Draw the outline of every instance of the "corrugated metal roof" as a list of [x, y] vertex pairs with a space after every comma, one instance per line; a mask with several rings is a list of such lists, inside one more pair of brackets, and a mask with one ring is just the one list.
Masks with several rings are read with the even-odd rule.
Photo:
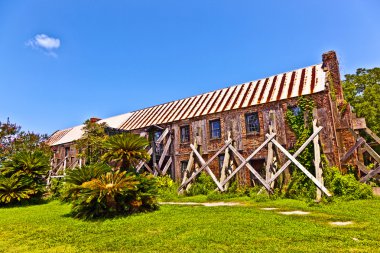
[[155, 124], [157, 125], [200, 116], [247, 107], [255, 105], [277, 101], [294, 97], [316, 93], [325, 90], [325, 75], [322, 69], [322, 63], [308, 67], [250, 82], [199, 95], [167, 103], [147, 108], [133, 112], [133, 114], [120, 128], [124, 130], [130, 130], [142, 128]]
[[[53, 146], [72, 142], [81, 138], [83, 134], [83, 130], [84, 124], [67, 129], [57, 131], [49, 137], [49, 138], [46, 142], [48, 145]], [[133, 113], [127, 113], [125, 114], [119, 115], [112, 117], [100, 120], [96, 123], [106, 123], [108, 127], [115, 128], [120, 128], [132, 114]]]

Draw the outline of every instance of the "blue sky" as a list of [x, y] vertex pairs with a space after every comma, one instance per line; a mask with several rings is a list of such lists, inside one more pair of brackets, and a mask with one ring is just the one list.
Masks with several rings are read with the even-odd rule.
[[176, 1], [56, 0], [0, 0], [0, 121], [4, 122], [8, 118], [22, 126], [24, 130], [50, 134], [54, 131], [80, 124], [92, 115], [103, 118], [245, 82], [321, 62], [322, 53], [329, 50], [337, 50], [342, 73], [354, 73], [358, 67], [372, 68], [380, 65], [380, 1], [352, 0], [320, 1], [220, 1]]

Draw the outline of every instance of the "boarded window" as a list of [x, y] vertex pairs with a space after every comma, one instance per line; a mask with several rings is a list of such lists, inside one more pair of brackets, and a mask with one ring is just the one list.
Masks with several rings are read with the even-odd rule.
[[221, 138], [221, 129], [220, 120], [218, 119], [216, 120], [214, 120], [210, 121], [210, 138], [213, 139], [217, 138]]
[[180, 127], [180, 135], [181, 143], [185, 143], [190, 141], [190, 136], [189, 125], [184, 126]]
[[246, 129], [247, 133], [259, 133], [260, 131], [260, 126], [258, 114], [257, 112], [253, 112], [255, 113], [250, 113], [245, 115], [246, 125]]

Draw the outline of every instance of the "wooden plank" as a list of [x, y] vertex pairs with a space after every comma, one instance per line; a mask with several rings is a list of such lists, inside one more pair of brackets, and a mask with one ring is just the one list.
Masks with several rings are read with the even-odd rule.
[[[314, 152], [314, 165], [316, 174], [316, 178], [323, 186], [323, 183], [322, 170], [320, 166], [321, 161], [320, 150], [319, 141], [319, 137], [317, 134], [313, 140]], [[322, 193], [320, 189], [318, 187], [317, 189], [316, 200], [319, 201], [320, 201], [322, 197]], [[313, 122], [313, 131], [315, 132], [317, 129], [317, 119], [314, 119]], [[312, 113], [316, 114], [316, 111]]]
[[356, 159], [355, 163], [358, 167], [359, 170], [364, 173], [367, 174], [369, 173], [369, 171], [364, 164], [357, 160]]
[[[380, 165], [380, 156], [365, 142], [363, 148], [377, 161]], [[349, 130], [353, 136], [357, 139], [361, 138], [360, 137], [359, 135], [355, 133], [355, 131], [350, 128], [349, 129]]]
[[[311, 179], [318, 188], [328, 196], [330, 197], [332, 196], [331, 194], [323, 185], [301, 164], [283, 147], [274, 139], [272, 139], [272, 143], [277, 146], [277, 148], [289, 158], [305, 175]], [[267, 136], [269, 136], [268, 133]]]
[[273, 193], [273, 192], [271, 188], [267, 182], [261, 176], [249, 163], [249, 161], [251, 158], [244, 159], [244, 157], [231, 145], [230, 144], [230, 148], [233, 153], [240, 159], [242, 163], [238, 166], [241, 167], [245, 166], [248, 168], [267, 190], [269, 193]]
[[162, 169], [162, 174], [165, 175], [166, 175], [166, 173], [168, 169], [172, 163], [172, 157], [170, 157], [167, 162], [163, 170]]
[[171, 144], [171, 140], [172, 141], [170, 137], [169, 137], [164, 147], [163, 153], [161, 155], [158, 165], [159, 168], [161, 168], [163, 162], [169, 150]]
[[353, 129], [356, 130], [365, 129], [366, 127], [366, 123], [365, 118], [352, 118]]
[[[136, 171], [139, 172], [142, 167], [144, 166], [145, 162], [141, 161], [140, 162], [136, 167]], [[148, 151], [148, 154], [151, 155], [152, 155], [153, 151], [153, 150], [152, 146]], [[150, 167], [149, 168], [151, 171]], [[153, 171], [152, 172], [153, 174]]]
[[159, 138], [157, 139], [156, 144], [159, 145], [164, 139], [169, 132], [169, 128], [166, 128]]
[[365, 143], [365, 141], [361, 136], [356, 142], [346, 153], [340, 160], [342, 162], [346, 162], [349, 158], [356, 150], [359, 147]]
[[[308, 145], [318, 134], [322, 129], [322, 127], [318, 127], [316, 131], [304, 142], [301, 146], [293, 155], [294, 158], [296, 158], [299, 154], [303, 152], [303, 151]], [[288, 160], [275, 174], [269, 181], [268, 183], [270, 183], [274, 181], [291, 163], [291, 160]]]
[[[272, 139], [277, 135], [274, 133], [268, 137], [259, 147], [255, 150], [254, 151], [246, 160], [245, 158], [245, 162], [243, 162], [234, 170], [232, 172], [221, 184], [223, 187], [239, 170], [245, 166], [247, 162], [253, 158], [257, 153], [269, 143], [271, 139]], [[229, 147], [232, 151], [231, 146], [233, 149], [233, 146], [231, 144]], [[239, 154], [240, 156], [240, 153]]]
[[379, 144], [380, 144], [380, 137], [377, 136], [371, 129], [367, 128], [365, 128], [365, 132], [369, 135]]
[[195, 155], [201, 164], [202, 166], [198, 173], [202, 170], [205, 169], [206, 171], [211, 177], [217, 186], [218, 186], [219, 190], [223, 192], [224, 190], [224, 189], [220, 184], [216, 177], [211, 170], [202, 157], [192, 145], [191, 144], [191, 148], [193, 149]]
[[[220, 182], [224, 181], [226, 177], [228, 168], [229, 168], [230, 158], [229, 148], [227, 147], [225, 150], [224, 158], [222, 167], [221, 169]], [[231, 140], [231, 132], [229, 131], [227, 131], [227, 140]], [[225, 188], [226, 190], [226, 187]]]
[[[271, 177], [273, 173], [272, 171], [273, 159], [273, 145], [270, 141], [268, 144], [268, 148], [266, 164], [265, 171], [266, 169], [266, 175], [265, 179], [267, 183]], [[269, 126], [269, 133], [271, 134], [273, 133], [273, 129], [272, 126]]]
[[[232, 140], [228, 140], [230, 141], [226, 141], [225, 145], [216, 152], [205, 164], [203, 164], [201, 168], [194, 173], [193, 173], [191, 177], [187, 179], [184, 183], [182, 183], [178, 190], [179, 191], [190, 182], [207, 166], [223, 151], [231, 144]], [[196, 150], [195, 147], [191, 144], [190, 146], [193, 151], [194, 156], [195, 154], [194, 150]], [[218, 187], [219, 189], [219, 186]]]
[[377, 168], [370, 171], [369, 172], [368, 174], [360, 179], [360, 182], [363, 183], [367, 181], [371, 178], [375, 176], [375, 175], [380, 173], [380, 166], [377, 167]]
[[[183, 171], [183, 176], [181, 185], [182, 185], [186, 182], [188, 178], [187, 176], [190, 175], [192, 167], [193, 167], [194, 163], [194, 153], [195, 152], [191, 151], [188, 162], [187, 166], [184, 172]], [[194, 141], [194, 146], [196, 150], [198, 147], [196, 139]]]

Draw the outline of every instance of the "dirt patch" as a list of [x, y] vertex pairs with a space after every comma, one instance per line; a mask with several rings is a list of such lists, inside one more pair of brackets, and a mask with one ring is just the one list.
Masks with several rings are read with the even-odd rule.
[[311, 213], [309, 212], [302, 211], [298, 210], [294, 210], [296, 211], [289, 211], [279, 212], [280, 214], [287, 215], [307, 215]]
[[272, 210], [276, 210], [279, 208], [269, 207], [267, 208], [260, 208], [263, 210], [270, 210], [268, 211]]
[[348, 221], [340, 222], [342, 221], [338, 221], [336, 222], [330, 222], [331, 225], [340, 226], [345, 226], [353, 224], [353, 223], [352, 221]]

